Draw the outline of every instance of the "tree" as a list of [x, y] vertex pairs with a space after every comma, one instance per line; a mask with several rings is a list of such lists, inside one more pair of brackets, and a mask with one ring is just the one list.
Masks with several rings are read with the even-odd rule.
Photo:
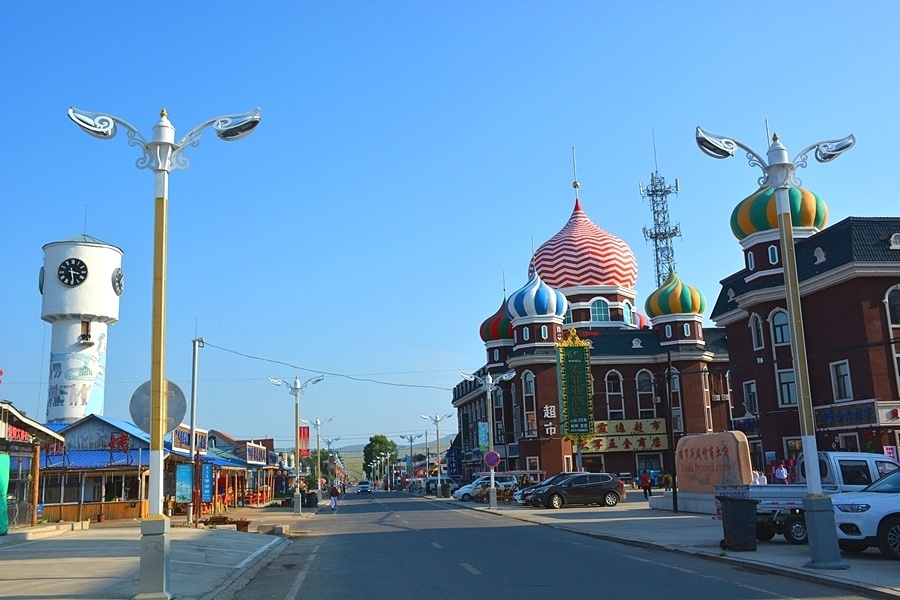
[[391, 463], [396, 462], [397, 450], [397, 444], [382, 434], [378, 434], [370, 437], [369, 442], [364, 448], [363, 453], [363, 467], [367, 477], [372, 480], [374, 471], [373, 464], [376, 458], [385, 453], [389, 454]]

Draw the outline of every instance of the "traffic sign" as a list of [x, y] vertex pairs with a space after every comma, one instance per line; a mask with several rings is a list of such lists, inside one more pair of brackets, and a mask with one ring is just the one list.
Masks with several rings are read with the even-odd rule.
[[484, 454], [484, 462], [488, 467], [492, 468], [496, 468], [500, 463], [501, 458], [498, 452], [494, 451], [490, 451]]

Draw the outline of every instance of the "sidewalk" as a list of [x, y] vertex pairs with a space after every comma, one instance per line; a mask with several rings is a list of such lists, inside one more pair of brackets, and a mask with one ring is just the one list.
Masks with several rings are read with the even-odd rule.
[[566, 530], [596, 538], [638, 546], [659, 548], [706, 558], [763, 572], [774, 573], [842, 587], [849, 590], [885, 598], [900, 598], [900, 571], [896, 562], [885, 557], [874, 548], [857, 555], [840, 554], [848, 569], [824, 570], [805, 566], [811, 559], [809, 547], [805, 545], [791, 545], [780, 535], [767, 542], [758, 542], [756, 551], [737, 552], [721, 550], [719, 544], [723, 537], [723, 523], [710, 515], [651, 509], [640, 493], [636, 491], [614, 508], [588, 507], [567, 507], [557, 510], [501, 504], [495, 511], [486, 505], [430, 496], [425, 498], [477, 510], [490, 511], [507, 517]]

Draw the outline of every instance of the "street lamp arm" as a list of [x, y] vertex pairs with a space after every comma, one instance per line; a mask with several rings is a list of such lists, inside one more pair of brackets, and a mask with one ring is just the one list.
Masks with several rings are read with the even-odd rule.
[[749, 165], [758, 167], [762, 170], [764, 174], [759, 180], [759, 185], [763, 186], [767, 180], [766, 171], [768, 164], [760, 155], [743, 143], [735, 139], [708, 132], [697, 126], [695, 136], [696, 142], [701, 151], [713, 158], [720, 159], [728, 158], [734, 156], [737, 148], [744, 150], [747, 154], [748, 161]]
[[798, 167], [807, 167], [807, 155], [810, 151], [815, 150], [815, 157], [818, 162], [825, 163], [832, 161], [855, 145], [855, 136], [852, 134], [848, 136], [840, 139], [822, 141], [811, 145], [799, 153], [793, 161], [794, 165]]

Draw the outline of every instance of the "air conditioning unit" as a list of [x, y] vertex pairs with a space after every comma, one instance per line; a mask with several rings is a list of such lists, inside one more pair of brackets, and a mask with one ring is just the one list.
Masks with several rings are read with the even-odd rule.
[[653, 396], [652, 398], [652, 402], [655, 404], [657, 404], [661, 403], [661, 397], [657, 396]]

